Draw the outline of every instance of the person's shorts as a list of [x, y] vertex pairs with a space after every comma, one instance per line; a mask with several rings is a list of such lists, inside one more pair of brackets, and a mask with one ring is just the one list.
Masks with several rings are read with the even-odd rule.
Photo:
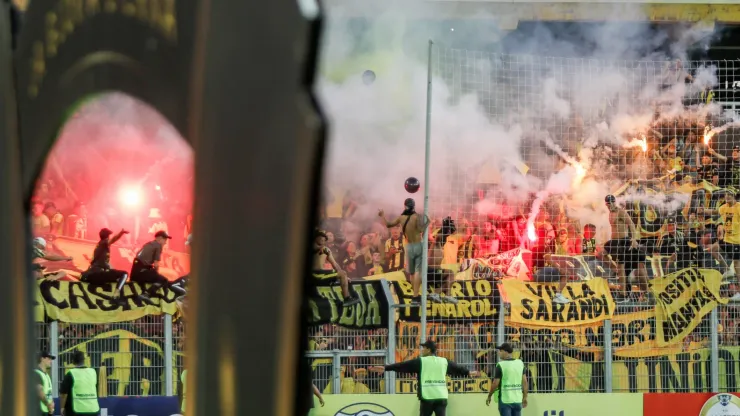
[[622, 239], [615, 239], [608, 241], [605, 245], [605, 250], [609, 255], [617, 264], [624, 265], [625, 269], [625, 274], [628, 275], [642, 263], [646, 261], [646, 254], [639, 248], [635, 249], [631, 248], [631, 240], [627, 238]]
[[148, 283], [151, 284], [164, 284], [169, 282], [167, 278], [159, 273], [154, 269], [140, 269], [136, 270], [132, 270], [130, 277], [131, 281], [144, 284]]
[[405, 246], [406, 262], [407, 267], [407, 271], [411, 274], [417, 273], [421, 271], [422, 260], [423, 254], [423, 241], [418, 243], [410, 243]]
[[534, 275], [534, 281], [538, 283], [550, 283], [559, 282], [562, 275], [558, 269], [554, 267], [543, 267], [537, 269]]
[[436, 288], [441, 288], [445, 280], [446, 271], [442, 269], [438, 268], [433, 268], [429, 267], [427, 273], [427, 282], [428, 286]]
[[720, 243], [720, 247], [725, 258], [729, 258], [731, 260], [740, 260], [740, 244], [735, 244], [722, 241]]
[[126, 275], [127, 275], [127, 272], [119, 270], [112, 269], [108, 270], [95, 268], [91, 268], [80, 275], [80, 280], [87, 283], [96, 284], [116, 283]]

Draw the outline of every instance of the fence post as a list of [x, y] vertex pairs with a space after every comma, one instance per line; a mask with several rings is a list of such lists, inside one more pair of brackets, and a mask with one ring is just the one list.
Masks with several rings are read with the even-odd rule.
[[173, 330], [172, 315], [166, 314], [163, 315], [164, 323], [164, 349], [165, 371], [165, 396], [174, 396], [173, 373]]
[[52, 360], [50, 371], [51, 372], [52, 392], [53, 397], [59, 397], [59, 378], [60, 374], [59, 339], [59, 327], [57, 321], [52, 321], [49, 325], [49, 352], [57, 358], [56, 360]]
[[498, 320], [497, 325], [497, 345], [500, 345], [505, 342], [505, 315], [506, 315], [504, 298], [502, 293], [500, 289], [502, 284], [498, 284], [499, 300]]
[[611, 319], [606, 319], [603, 324], [604, 332], [604, 338], [603, 342], [604, 348], [604, 389], [605, 393], [612, 393], [613, 385], [612, 387], [613, 368], [612, 329], [612, 323]]
[[334, 350], [332, 358], [332, 394], [341, 394], [341, 358], [339, 354], [338, 350]]
[[710, 374], [711, 392], [715, 393], [719, 393], [719, 356], [718, 352], [719, 348], [718, 325], [719, 321], [718, 316], [718, 307], [716, 307], [711, 310], [710, 317], [711, 322], [710, 329], [711, 327], [710, 338]]
[[[394, 299], [390, 290], [390, 282], [384, 279], [382, 285], [388, 304], [388, 317], [387, 340], [387, 350], [386, 363], [391, 364], [395, 363], [396, 342], [396, 308], [394, 304]], [[385, 384], [385, 390], [386, 394], [395, 394], [395, 372], [388, 371], [390, 372], [384, 372]]]

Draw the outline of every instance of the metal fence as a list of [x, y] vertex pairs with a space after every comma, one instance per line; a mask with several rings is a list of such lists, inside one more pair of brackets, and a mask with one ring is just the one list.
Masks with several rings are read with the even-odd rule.
[[[525, 362], [533, 392], [736, 392], [740, 381], [740, 304], [734, 303], [719, 306], [706, 315], [692, 333], [677, 344], [661, 347], [649, 343], [655, 329], [652, 310], [644, 305], [619, 305], [612, 318], [585, 332], [589, 345], [576, 345], [577, 328], [525, 328], [510, 324], [510, 308], [497, 293], [491, 299], [499, 306], [497, 318], [484, 322], [428, 322], [426, 339], [434, 339], [440, 347], [439, 354], [482, 374], [477, 378], [453, 377], [450, 382], [451, 391], [458, 393], [487, 392], [497, 358], [495, 345], [505, 342], [513, 343]], [[58, 356], [51, 369], [55, 397], [64, 372], [69, 368], [71, 353], [77, 350], [87, 353], [89, 364], [99, 372], [100, 396], [138, 396], [177, 395], [184, 362], [185, 325], [182, 319], [174, 321], [170, 315], [146, 317], [136, 321], [106, 324], [36, 323], [38, 350], [48, 350]], [[387, 329], [349, 329], [330, 324], [310, 327], [309, 350], [305, 355], [311, 366], [314, 384], [324, 393], [345, 394], [413, 394], [416, 390], [415, 376], [382, 371], [382, 365], [406, 360], [419, 356], [420, 323], [391, 319]], [[396, 319], [400, 305], [393, 295], [387, 313]], [[388, 290], [392, 294], [392, 283], [384, 282]]]
[[76, 351], [83, 351], [88, 358], [87, 364], [98, 371], [100, 397], [113, 396], [147, 396], [174, 395], [177, 391], [177, 381], [182, 368], [183, 350], [181, 340], [181, 326], [180, 321], [173, 323], [171, 315], [147, 316], [136, 321], [116, 323], [94, 324], [54, 322], [46, 323], [36, 323], [36, 327], [39, 351], [46, 350], [57, 356], [57, 360], [53, 361], [50, 373], [55, 396], [58, 396], [58, 386], [64, 374], [71, 366], [71, 354]]
[[[439, 347], [439, 354], [481, 374], [476, 378], [450, 377], [449, 388], [454, 393], [472, 393], [488, 391], [494, 368], [498, 358], [495, 346], [504, 342], [513, 343], [526, 367], [532, 392], [548, 393], [573, 392], [728, 392], [737, 390], [740, 374], [738, 365], [740, 354], [740, 304], [732, 303], [718, 306], [708, 313], [688, 336], [676, 343], [661, 347], [654, 342], [656, 326], [653, 306], [637, 303], [619, 304], [610, 319], [606, 319], [597, 326], [578, 326], [559, 328], [528, 328], [510, 324], [511, 307], [497, 294], [493, 294], [499, 312], [496, 318], [488, 322], [427, 322], [427, 339], [434, 339]], [[403, 361], [419, 356], [420, 323], [392, 319], [387, 330], [350, 330], [328, 324], [312, 328], [307, 355], [312, 367], [314, 384], [324, 393], [347, 394], [373, 393], [412, 394], [416, 393], [416, 380], [414, 375], [386, 373], [379, 369], [383, 364]], [[396, 318], [398, 309], [406, 306], [391, 299], [388, 315]], [[392, 283], [385, 282], [391, 292]], [[580, 344], [576, 341], [580, 336], [584, 341]]]

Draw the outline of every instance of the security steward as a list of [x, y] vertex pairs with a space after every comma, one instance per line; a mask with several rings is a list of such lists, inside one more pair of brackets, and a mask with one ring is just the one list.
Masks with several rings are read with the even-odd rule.
[[63, 379], [60, 390], [61, 416], [95, 416], [99, 415], [100, 409], [97, 392], [98, 390], [98, 376], [96, 371], [92, 368], [85, 366], [85, 354], [80, 351], [75, 351], [72, 356], [72, 360], [75, 367], [67, 371]]
[[35, 372], [39, 377], [37, 388], [38, 396], [40, 401], [41, 413], [42, 416], [54, 415], [54, 403], [52, 393], [52, 382], [48, 372], [51, 366], [51, 363], [56, 357], [47, 352], [43, 352], [39, 354], [38, 366], [35, 370]]
[[524, 363], [519, 359], [512, 359], [513, 349], [512, 344], [504, 343], [497, 347], [500, 359], [496, 366], [494, 376], [486, 402], [486, 406], [490, 406], [492, 397], [495, 393], [500, 416], [521, 416], [522, 409], [527, 407], [528, 381], [524, 371]]
[[473, 377], [477, 375], [478, 371], [471, 371], [445, 358], [436, 356], [437, 347], [434, 341], [428, 340], [420, 345], [422, 346], [421, 358], [414, 359], [394, 364], [385, 365], [383, 369], [389, 371], [395, 371], [400, 373], [417, 375], [417, 395], [420, 401], [420, 416], [445, 416], [448, 396], [448, 391], [446, 375], [454, 375], [468, 377]]

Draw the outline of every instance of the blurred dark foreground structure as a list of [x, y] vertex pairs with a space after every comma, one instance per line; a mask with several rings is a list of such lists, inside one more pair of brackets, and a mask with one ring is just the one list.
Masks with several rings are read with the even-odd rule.
[[[141, 2], [32, 2], [20, 20], [7, 0], [0, 1], [0, 161], [0, 355], [0, 415], [36, 415], [38, 406], [30, 370], [36, 363], [31, 322], [32, 280], [28, 272], [30, 245], [21, 243], [29, 234], [27, 214], [35, 181], [67, 115], [82, 100], [96, 93], [116, 91], [131, 95], [153, 106], [172, 123], [194, 148], [196, 169], [195, 241], [193, 248], [192, 289], [188, 312], [189, 334], [188, 349], [189, 389], [187, 414], [234, 416], [244, 414], [277, 415], [305, 414], [310, 384], [306, 367], [296, 376], [295, 368], [307, 362], [299, 359], [306, 338], [301, 321], [303, 278], [310, 226], [314, 218], [324, 145], [324, 122], [309, 91], [312, 84], [321, 19], [306, 20], [295, 1], [235, 2], [149, 0]], [[246, 253], [263, 261], [251, 265], [249, 279], [230, 272], [241, 268]], [[219, 213], [226, 207], [242, 214], [238, 222]], [[269, 229], [275, 237], [270, 245], [263, 244], [262, 231]], [[244, 293], [261, 301], [244, 302]], [[289, 263], [281, 261], [287, 255], [300, 261]]]

